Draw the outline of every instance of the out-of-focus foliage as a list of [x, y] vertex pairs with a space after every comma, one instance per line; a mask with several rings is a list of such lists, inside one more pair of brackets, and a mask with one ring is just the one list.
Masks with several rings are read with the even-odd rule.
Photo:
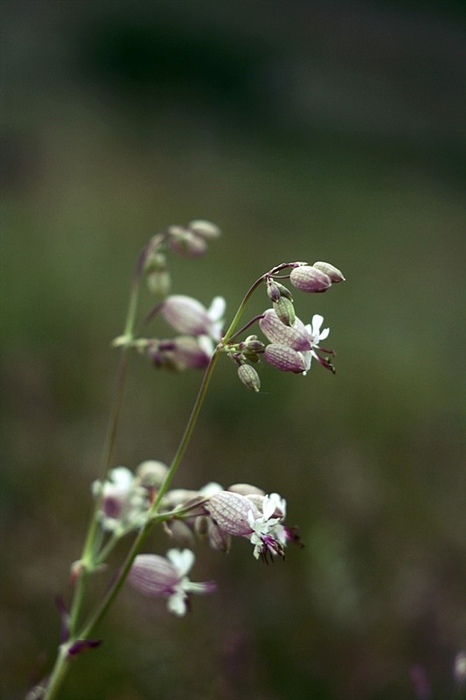
[[[262, 393], [254, 396], [241, 385], [230, 362], [220, 363], [176, 484], [194, 488], [214, 479], [226, 485], [246, 480], [288, 498], [288, 523], [299, 524], [306, 549], [290, 549], [286, 562], [261, 567], [241, 541], [227, 557], [199, 547], [196, 580], [218, 579], [218, 594], [195, 602], [193, 614], [183, 621], [169, 618], [164, 606], [126, 589], [100, 631], [106, 644], [79, 657], [62, 696], [72, 700], [214, 699], [295, 700], [390, 700], [420, 697], [423, 676], [435, 700], [450, 697], [454, 656], [465, 644], [464, 593], [464, 338], [463, 279], [465, 210], [460, 163], [464, 109], [464, 43], [458, 27], [459, 3], [255, 1], [237, 3], [196, 0], [112, 2], [18, 0], [2, 4], [3, 353], [2, 598], [3, 685], [5, 697], [21, 698], [29, 684], [49, 669], [59, 636], [55, 595], [67, 594], [69, 563], [78, 557], [90, 506], [90, 485], [98, 470], [117, 359], [109, 342], [122, 331], [130, 275], [138, 253], [149, 237], [167, 225], [205, 217], [225, 230], [202, 260], [178, 260], [173, 268], [175, 292], [194, 295], [207, 304], [216, 293], [226, 295], [230, 316], [254, 278], [284, 260], [328, 260], [342, 269], [348, 281], [323, 295], [294, 294], [299, 315], [307, 321], [318, 311], [332, 328], [329, 344], [337, 350], [336, 378], [316, 366], [305, 379], [262, 368]], [[117, 462], [132, 467], [147, 458], [170, 460], [194, 400], [201, 375], [165, 375], [134, 357], [117, 447]], [[266, 292], [251, 303], [251, 316], [267, 307]], [[149, 547], [163, 553], [169, 542], [160, 532]]]

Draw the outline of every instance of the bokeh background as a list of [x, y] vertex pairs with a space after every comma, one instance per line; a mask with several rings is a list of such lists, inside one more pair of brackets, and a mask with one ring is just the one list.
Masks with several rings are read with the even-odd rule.
[[[174, 291], [195, 296], [207, 304], [217, 293], [227, 297], [229, 318], [252, 281], [272, 266], [286, 260], [328, 260], [343, 270], [348, 281], [322, 296], [296, 295], [298, 313], [304, 320], [319, 311], [331, 327], [330, 345], [337, 350], [336, 377], [316, 365], [306, 378], [262, 368], [262, 394], [247, 392], [226, 360], [219, 365], [176, 484], [194, 488], [214, 479], [225, 485], [246, 480], [288, 498], [288, 524], [298, 525], [306, 547], [267, 567], [253, 560], [248, 542], [236, 541], [229, 556], [198, 546], [194, 580], [217, 579], [218, 594], [194, 600], [194, 613], [182, 621], [169, 617], [163, 601], [149, 601], [126, 589], [98, 633], [106, 643], [78, 658], [61, 697], [72, 700], [441, 700], [453, 694], [453, 658], [465, 647], [464, 382], [464, 178], [462, 170], [465, 46], [460, 1], [224, 0], [19, 0], [2, 2], [2, 246], [3, 322], [2, 597], [2, 697], [16, 699], [50, 668], [58, 639], [57, 594], [68, 596], [68, 565], [79, 555], [90, 506], [89, 487], [98, 470], [118, 359], [110, 341], [122, 331], [131, 272], [142, 245], [167, 225], [202, 217], [216, 222], [225, 233], [201, 260], [173, 260]], [[115, 461], [133, 468], [145, 458], [170, 460], [196, 395], [200, 374], [167, 375], [136, 356], [132, 364]], [[157, 532], [147, 547], [163, 553], [169, 542]], [[251, 302], [250, 315], [266, 308], [264, 293]]]

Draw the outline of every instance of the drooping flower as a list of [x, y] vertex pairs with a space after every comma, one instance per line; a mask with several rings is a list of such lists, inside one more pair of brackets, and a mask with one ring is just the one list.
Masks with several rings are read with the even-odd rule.
[[250, 537], [250, 541], [254, 546], [254, 555], [257, 559], [261, 556], [266, 562], [269, 554], [284, 557], [284, 547], [288, 538], [286, 529], [282, 522], [286, 514], [286, 501], [276, 493], [263, 496], [262, 507], [262, 514], [255, 519], [251, 511], [249, 518], [249, 523], [253, 531]]
[[311, 324], [306, 324], [305, 329], [309, 335], [311, 346], [310, 351], [303, 353], [306, 366], [306, 370], [303, 372], [304, 376], [310, 368], [312, 357], [313, 357], [323, 366], [333, 372], [335, 371], [333, 366], [329, 360], [320, 356], [317, 351], [321, 351], [330, 355], [334, 354], [333, 351], [323, 349], [320, 345], [321, 341], [327, 339], [331, 329], [327, 328], [320, 330], [323, 322], [323, 316], [316, 314], [312, 317]]
[[[283, 521], [286, 514], [286, 501], [277, 494], [263, 495], [258, 488], [249, 495], [231, 491], [224, 491], [213, 495], [203, 507], [217, 528], [230, 536], [238, 536], [247, 538], [254, 546], [253, 555], [257, 558], [261, 557], [264, 561], [268, 561], [268, 557], [276, 555], [284, 557], [284, 548], [288, 541], [297, 539], [291, 529], [284, 526]], [[240, 491], [244, 491], [244, 485], [238, 485]]]
[[272, 344], [284, 345], [298, 351], [304, 351], [309, 350], [311, 346], [307, 331], [303, 323], [296, 317], [293, 326], [285, 325], [280, 319], [274, 309], [267, 309], [259, 322], [259, 326], [266, 337]]
[[137, 590], [149, 596], [163, 596], [168, 598], [167, 607], [170, 612], [178, 616], [183, 616], [189, 610], [189, 597], [191, 593], [204, 594], [213, 592], [216, 588], [216, 584], [212, 581], [200, 583], [191, 582], [187, 575], [195, 560], [195, 554], [189, 549], [180, 550], [170, 549], [165, 557], [153, 554], [141, 554], [136, 557], [128, 576], [128, 582]]
[[263, 333], [271, 343], [265, 348], [264, 355], [266, 361], [281, 371], [289, 371], [306, 375], [310, 368], [312, 357], [316, 358], [323, 366], [334, 371], [333, 367], [329, 361], [319, 355], [317, 351], [322, 351], [329, 354], [334, 352], [320, 348], [320, 342], [328, 337], [330, 329], [320, 330], [324, 319], [321, 315], [315, 313], [310, 324], [305, 325], [297, 316], [292, 326], [287, 326], [281, 322], [273, 309], [267, 309], [259, 323]]
[[206, 336], [216, 342], [220, 339], [223, 326], [223, 317], [226, 305], [224, 298], [219, 296], [214, 298], [208, 310], [197, 300], [191, 297], [183, 295], [170, 295], [164, 301], [162, 307], [161, 312], [165, 319], [175, 330], [184, 335], [199, 336]]

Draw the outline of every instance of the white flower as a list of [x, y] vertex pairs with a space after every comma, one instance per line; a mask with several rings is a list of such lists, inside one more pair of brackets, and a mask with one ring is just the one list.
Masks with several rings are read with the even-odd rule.
[[100, 515], [100, 521], [103, 529], [112, 532], [119, 530], [123, 532], [142, 526], [149, 506], [149, 495], [147, 489], [141, 486], [139, 481], [129, 469], [123, 466], [119, 466], [110, 471], [106, 480], [103, 485], [98, 481], [94, 482], [92, 486], [93, 495], [97, 496], [102, 492], [102, 505]]
[[286, 513], [286, 501], [276, 493], [264, 496], [262, 506], [262, 515], [255, 517], [253, 511], [249, 512], [248, 517], [249, 525], [253, 531], [249, 538], [254, 547], [253, 553], [256, 559], [262, 557], [266, 562], [268, 554], [284, 556], [284, 547], [287, 541], [286, 530], [282, 523]]
[[[311, 346], [310, 350], [301, 353], [305, 364], [305, 369], [302, 374], [305, 376], [311, 367], [311, 361], [313, 357], [326, 368], [334, 371], [333, 367], [329, 361], [321, 357], [316, 351], [321, 350], [320, 346], [320, 342], [328, 337], [331, 329], [327, 328], [320, 330], [324, 319], [320, 314], [315, 314], [312, 319], [310, 324], [304, 325], [300, 319], [296, 319], [295, 325], [301, 326], [307, 334], [309, 338]], [[332, 351], [322, 350], [325, 352], [330, 352]]]

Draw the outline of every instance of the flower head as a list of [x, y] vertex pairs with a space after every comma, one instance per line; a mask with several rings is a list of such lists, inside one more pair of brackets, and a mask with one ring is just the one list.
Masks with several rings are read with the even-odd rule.
[[183, 616], [189, 608], [189, 597], [190, 593], [206, 594], [214, 591], [216, 587], [215, 582], [194, 583], [190, 581], [187, 575], [196, 559], [194, 553], [188, 549], [181, 550], [170, 549], [165, 557], [153, 554], [144, 554], [136, 556], [128, 577], [128, 582], [136, 589], [144, 594], [151, 596], [163, 596], [168, 597], [167, 607], [170, 612], [178, 616]]
[[[210, 497], [203, 507], [217, 529], [230, 536], [238, 536], [247, 538], [254, 546], [253, 555], [268, 562], [268, 557], [276, 555], [284, 557], [284, 548], [288, 541], [296, 539], [291, 529], [284, 526], [283, 521], [286, 514], [286, 501], [276, 493], [265, 495], [253, 486], [254, 491], [248, 495], [232, 491], [225, 491], [217, 493]], [[240, 491], [244, 492], [247, 485], [238, 485]], [[215, 537], [220, 538], [217, 531]], [[227, 548], [218, 546], [217, 548]]]

